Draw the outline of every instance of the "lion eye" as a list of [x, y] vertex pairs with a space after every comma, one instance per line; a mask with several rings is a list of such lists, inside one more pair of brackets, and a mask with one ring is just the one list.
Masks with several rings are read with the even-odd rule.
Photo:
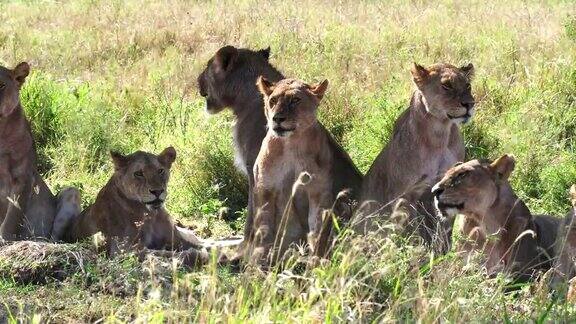
[[271, 106], [275, 106], [277, 102], [277, 98], [275, 97], [271, 98], [269, 100], [269, 105]]
[[466, 86], [466, 88], [469, 92], [471, 89], [471, 85], [469, 82]]
[[463, 172], [456, 175], [450, 180], [449, 185], [450, 187], [454, 187], [460, 184], [463, 180], [469, 173], [468, 171], [464, 172]]
[[143, 171], [139, 170], [139, 171], [134, 172], [134, 176], [137, 178], [141, 178], [145, 176], [144, 175]]
[[452, 89], [451, 85], [447, 84], [442, 84], [442, 88], [447, 91], [451, 91]]
[[165, 170], [163, 169], [159, 169], [158, 172], [159, 175], [163, 175], [165, 172]]
[[463, 172], [459, 174], [455, 177], [454, 182], [456, 183], [460, 183], [468, 174], [468, 172]]
[[4, 83], [0, 82], [0, 90], [3, 90], [6, 86]]
[[297, 105], [301, 100], [300, 98], [296, 97], [294, 97], [291, 101], [291, 105]]

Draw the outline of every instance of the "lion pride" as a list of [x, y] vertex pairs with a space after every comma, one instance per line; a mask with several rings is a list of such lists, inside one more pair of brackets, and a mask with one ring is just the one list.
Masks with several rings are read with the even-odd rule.
[[55, 198], [37, 170], [36, 161], [37, 155], [33, 136], [27, 119], [20, 101], [20, 91], [30, 71], [29, 63], [21, 62], [13, 70], [0, 66], [0, 239], [9, 240], [34, 239], [58, 239], [60, 224], [53, 222], [58, 213], [62, 217], [72, 217], [78, 213], [80, 209], [79, 193], [76, 189], [70, 188], [64, 190]]

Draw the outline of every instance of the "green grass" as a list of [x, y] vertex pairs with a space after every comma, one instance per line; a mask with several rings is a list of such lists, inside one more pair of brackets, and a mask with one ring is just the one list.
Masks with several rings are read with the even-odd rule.
[[[242, 176], [234, 169], [231, 136], [232, 115], [227, 113], [207, 118], [194, 79], [216, 50], [226, 44], [256, 48], [272, 46], [272, 62], [287, 75], [314, 82], [327, 77], [331, 84], [319, 115], [364, 173], [388, 139], [395, 119], [408, 103], [412, 87], [409, 70], [412, 61], [428, 64], [443, 61], [459, 64], [473, 62], [477, 70], [472, 89], [479, 103], [475, 119], [464, 128], [468, 158], [494, 158], [504, 153], [513, 153], [518, 161], [512, 184], [534, 213], [562, 215], [568, 211], [567, 190], [576, 180], [576, 6], [570, 1], [426, 1], [269, 1], [157, 1], [49, 0], [43, 1], [0, 1], [0, 65], [13, 66], [24, 59], [31, 63], [34, 71], [22, 91], [22, 101], [31, 120], [39, 151], [39, 168], [53, 190], [69, 185], [80, 187], [84, 204], [90, 203], [113, 171], [107, 152], [113, 148], [126, 153], [140, 149], [158, 152], [172, 144], [179, 151], [170, 186], [169, 210], [177, 218], [197, 228], [200, 235], [223, 236], [238, 232], [242, 221], [227, 223], [217, 217], [219, 208], [227, 206], [242, 216], [247, 187]], [[475, 262], [468, 264], [453, 255], [422, 271], [430, 256], [421, 248], [398, 239], [370, 238], [354, 247], [345, 242], [330, 263], [314, 270], [288, 266], [284, 272], [263, 274], [255, 271], [235, 276], [213, 267], [194, 273], [166, 270], [167, 275], [142, 275], [147, 270], [134, 263], [126, 265], [98, 258], [85, 265], [94, 275], [36, 286], [21, 286], [4, 277], [0, 282], [0, 304], [6, 304], [15, 318], [56, 320], [163, 321], [193, 320], [243, 322], [281, 321], [414, 320], [431, 321], [575, 319], [574, 307], [553, 301], [540, 282], [512, 296], [499, 291], [504, 278], [487, 279]], [[123, 294], [99, 288], [115, 277], [122, 278], [131, 287]]]

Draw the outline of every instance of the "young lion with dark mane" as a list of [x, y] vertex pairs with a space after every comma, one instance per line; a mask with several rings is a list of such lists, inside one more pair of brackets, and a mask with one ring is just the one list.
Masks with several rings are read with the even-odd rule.
[[[272, 82], [260, 76], [257, 84], [264, 97], [266, 118], [268, 123], [268, 132], [264, 140], [254, 168], [255, 182], [255, 206], [256, 214], [254, 225], [255, 239], [250, 243], [254, 249], [253, 259], [266, 263], [276, 261], [276, 257], [282, 257], [288, 246], [294, 243], [304, 243], [308, 239], [312, 245], [324, 242], [316, 242], [323, 222], [322, 213], [325, 209], [329, 209], [340, 190], [358, 186], [358, 180], [354, 175], [358, 172], [350, 158], [318, 121], [316, 116], [318, 107], [328, 86], [327, 80], [315, 85], [309, 85], [296, 79], [285, 79], [278, 82]], [[298, 177], [304, 172], [306, 185], [293, 187]]]
[[[487, 257], [486, 266], [488, 273], [505, 271], [514, 275], [517, 279], [524, 280], [531, 278], [539, 270], [545, 271], [551, 267], [559, 219], [554, 217], [541, 215], [533, 216], [527, 206], [514, 192], [508, 181], [516, 163], [511, 156], [505, 155], [493, 162], [474, 160], [456, 165], [447, 171], [442, 180], [434, 186], [432, 190], [438, 211], [448, 218], [453, 219], [458, 213], [473, 221], [465, 223], [462, 235], [472, 241], [472, 245], [466, 245], [464, 250], [481, 249]], [[469, 224], [478, 224], [475, 228]]]
[[70, 188], [64, 190], [55, 198], [37, 170], [36, 161], [36, 150], [29, 123], [20, 102], [20, 91], [30, 71], [30, 66], [24, 62], [17, 65], [13, 70], [0, 66], [0, 240], [17, 240], [34, 238], [47, 239], [58, 239], [59, 232], [61, 227], [59, 223], [54, 221], [57, 214], [62, 218], [76, 216], [80, 209], [79, 193], [76, 189]]
[[85, 209], [80, 216], [70, 222], [64, 233], [64, 241], [75, 242], [91, 236], [101, 231], [106, 240], [106, 247], [109, 257], [121, 252], [134, 249], [139, 252], [171, 256], [171, 251], [185, 251], [180, 256], [186, 265], [192, 266], [207, 261], [207, 253], [201, 250], [199, 239], [192, 242], [184, 238], [173, 222], [169, 214], [164, 207], [164, 203], [167, 196], [167, 186], [172, 165], [176, 157], [176, 150], [170, 146], [158, 155], [139, 151], [126, 156], [116, 152], [111, 153], [115, 168], [114, 174], [98, 195], [94, 204]]
[[256, 51], [226, 46], [218, 50], [214, 56], [208, 62], [206, 67], [198, 77], [198, 88], [201, 96], [205, 98], [206, 104], [206, 111], [210, 114], [217, 114], [227, 107], [230, 107], [235, 117], [235, 123], [233, 131], [236, 166], [242, 172], [247, 175], [249, 186], [247, 216], [244, 231], [245, 240], [250, 240], [252, 236], [254, 210], [253, 205], [253, 195], [254, 181], [253, 168], [263, 140], [266, 134], [266, 119], [264, 115], [262, 96], [256, 86], [257, 78], [261, 75], [274, 82], [279, 81], [285, 77], [269, 63], [270, 48]]

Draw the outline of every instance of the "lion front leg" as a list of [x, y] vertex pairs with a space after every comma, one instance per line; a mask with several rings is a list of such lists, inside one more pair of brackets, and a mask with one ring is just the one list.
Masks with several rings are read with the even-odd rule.
[[254, 228], [253, 229], [255, 214], [255, 210], [254, 206], [255, 202], [254, 199], [254, 195], [255, 185], [253, 167], [249, 165], [247, 167], [248, 173], [247, 171], [248, 183], [248, 200], [246, 221], [244, 229], [244, 240], [249, 241], [252, 239]]
[[180, 251], [157, 250], [149, 249], [144, 247], [140, 247], [137, 252], [138, 258], [141, 263], [149, 256], [157, 257], [162, 258], [174, 258], [178, 260], [184, 267], [191, 269], [196, 269], [208, 263], [210, 257], [207, 251], [202, 249], [192, 248], [186, 250]]
[[253, 250], [251, 258], [260, 263], [268, 259], [275, 237], [277, 224], [275, 219], [276, 207], [276, 201], [277, 193], [273, 190], [268, 189], [255, 192], [256, 212], [256, 216], [254, 220], [253, 242], [248, 243], [253, 245]]
[[576, 272], [575, 265], [576, 259], [573, 252], [574, 247], [569, 245], [567, 242], [562, 242], [562, 240], [558, 240], [557, 244], [566, 244], [562, 249], [555, 264], [553, 268], [553, 274], [550, 283], [550, 287], [555, 290], [566, 288], [565, 285], [567, 285], [569, 280], [573, 277]]
[[69, 187], [61, 190], [57, 197], [57, 213], [54, 220], [52, 231], [52, 239], [55, 241], [63, 240], [67, 232], [78, 218], [81, 213], [81, 203], [80, 192], [75, 188]]
[[[323, 215], [324, 211], [330, 209], [332, 197], [329, 188], [327, 191], [326, 186], [316, 184], [312, 184], [308, 189], [308, 200], [309, 204], [308, 217], [308, 225], [309, 231], [307, 236], [308, 242], [313, 251], [315, 251], [317, 246], [323, 245], [324, 242], [318, 242], [318, 239], [321, 238], [320, 233], [321, 233], [324, 221]], [[325, 217], [332, 217], [328, 213]]]
[[13, 181], [12, 193], [10, 197], [8, 197], [8, 206], [5, 218], [0, 227], [0, 237], [6, 240], [13, 240], [17, 239], [24, 228], [25, 224], [25, 216], [24, 212], [26, 207], [26, 203], [30, 196], [31, 182], [29, 178], [18, 178]]

